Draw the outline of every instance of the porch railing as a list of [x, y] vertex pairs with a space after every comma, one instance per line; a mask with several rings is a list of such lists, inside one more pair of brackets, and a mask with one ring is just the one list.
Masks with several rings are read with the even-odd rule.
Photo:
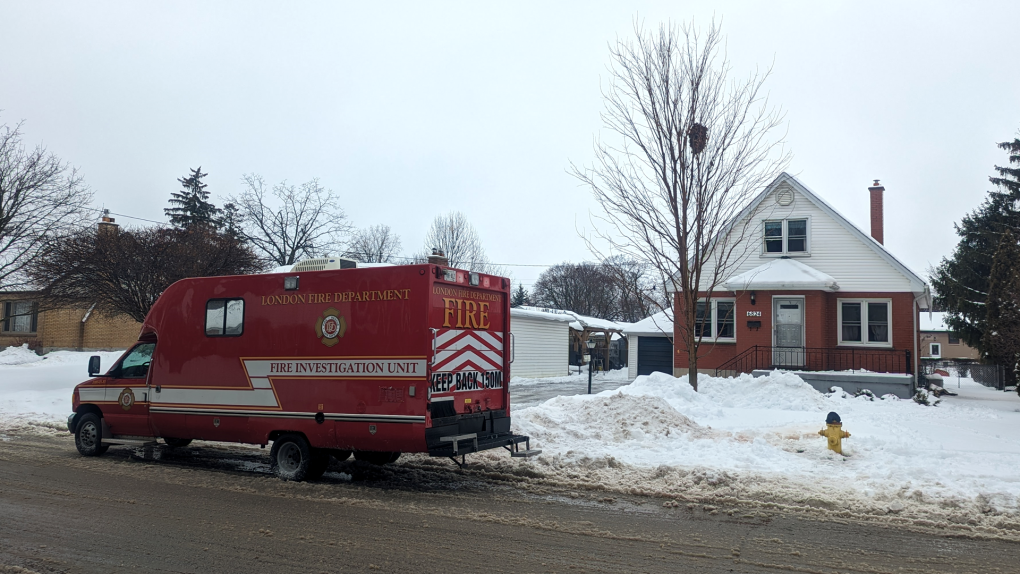
[[910, 350], [880, 349], [783, 347], [754, 345], [715, 369], [717, 375], [733, 373], [748, 373], [757, 369], [773, 369], [819, 371], [840, 371], [914, 374]]

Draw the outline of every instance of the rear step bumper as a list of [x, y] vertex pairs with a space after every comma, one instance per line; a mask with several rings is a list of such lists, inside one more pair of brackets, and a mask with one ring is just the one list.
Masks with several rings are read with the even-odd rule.
[[[429, 455], [435, 457], [454, 457], [476, 452], [502, 447], [507, 449], [513, 457], [527, 457], [539, 455], [542, 451], [530, 449], [530, 437], [508, 433], [496, 435], [480, 436], [475, 433], [466, 433], [458, 435], [449, 435], [440, 438], [440, 444], [429, 446]], [[524, 443], [524, 448], [521, 448], [521, 443]]]

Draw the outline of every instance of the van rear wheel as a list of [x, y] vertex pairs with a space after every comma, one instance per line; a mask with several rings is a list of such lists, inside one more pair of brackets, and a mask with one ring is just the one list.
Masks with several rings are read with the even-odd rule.
[[302, 481], [309, 477], [309, 472], [312, 465], [312, 450], [306, 439], [300, 435], [294, 434], [287, 434], [281, 436], [274, 441], [270, 454], [272, 470], [280, 479], [291, 481]]
[[167, 446], [171, 448], [182, 448], [188, 446], [192, 441], [192, 439], [182, 439], [166, 437], [162, 437]]
[[79, 422], [75, 434], [75, 445], [80, 454], [84, 456], [99, 456], [106, 452], [108, 446], [102, 444], [102, 421], [100, 417], [93, 413], [85, 413]]

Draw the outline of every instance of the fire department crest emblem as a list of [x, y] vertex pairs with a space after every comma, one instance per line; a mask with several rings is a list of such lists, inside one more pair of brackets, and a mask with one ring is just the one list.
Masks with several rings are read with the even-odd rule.
[[322, 317], [318, 318], [316, 325], [316, 334], [323, 344], [330, 347], [338, 343], [338, 338], [343, 337], [347, 327], [345, 318], [334, 308], [329, 308], [323, 312]]
[[124, 388], [121, 392], [119, 396], [118, 401], [121, 407], [126, 411], [130, 410], [135, 402], [135, 398], [133, 392], [130, 388]]

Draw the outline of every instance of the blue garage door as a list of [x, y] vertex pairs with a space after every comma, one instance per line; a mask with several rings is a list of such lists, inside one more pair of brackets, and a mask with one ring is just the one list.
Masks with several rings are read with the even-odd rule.
[[637, 370], [638, 375], [647, 375], [653, 372], [661, 372], [673, 376], [673, 346], [671, 340], [666, 337], [638, 337]]

